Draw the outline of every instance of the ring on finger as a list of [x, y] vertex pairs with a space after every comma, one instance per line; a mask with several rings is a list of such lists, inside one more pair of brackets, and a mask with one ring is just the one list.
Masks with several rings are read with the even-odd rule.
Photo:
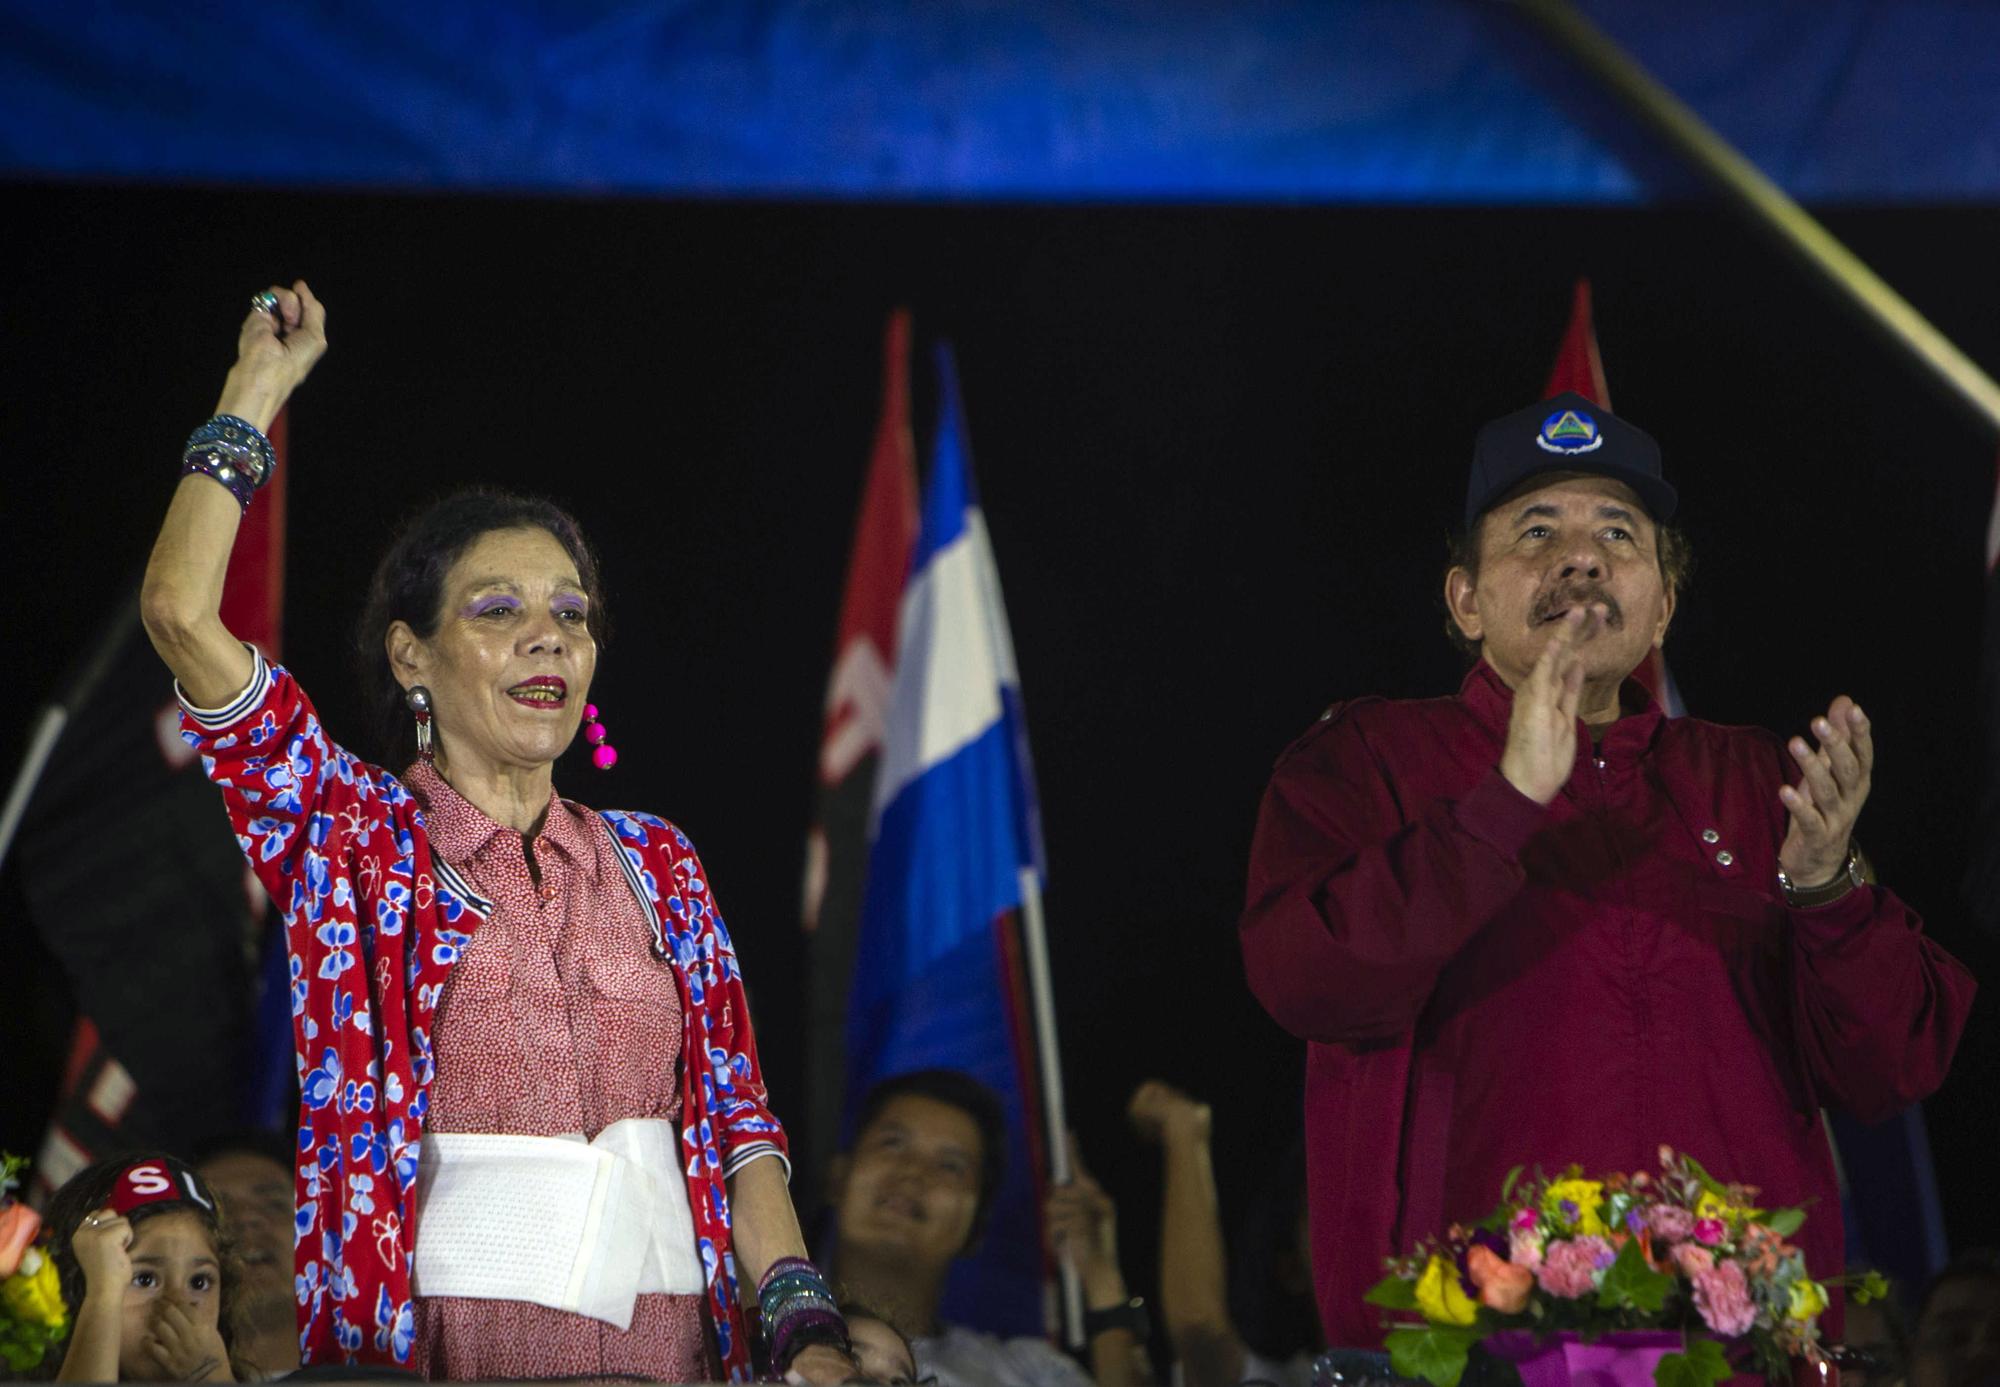
[[252, 296], [251, 303], [253, 311], [276, 315], [278, 307], [278, 299], [276, 293], [270, 290], [264, 290]]

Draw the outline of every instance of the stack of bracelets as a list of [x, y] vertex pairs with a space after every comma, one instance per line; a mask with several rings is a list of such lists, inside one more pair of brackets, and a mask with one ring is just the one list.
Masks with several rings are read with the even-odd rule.
[[275, 454], [267, 437], [251, 423], [239, 417], [225, 414], [211, 418], [192, 433], [184, 450], [181, 469], [182, 475], [198, 472], [208, 476], [228, 489], [246, 512], [256, 491], [268, 483], [276, 468]]
[[781, 1376], [801, 1350], [813, 1344], [829, 1345], [851, 1355], [851, 1346], [845, 1322], [824, 1276], [813, 1263], [803, 1258], [782, 1258], [772, 1264], [761, 1280], [758, 1291], [763, 1336], [769, 1352], [771, 1370]]

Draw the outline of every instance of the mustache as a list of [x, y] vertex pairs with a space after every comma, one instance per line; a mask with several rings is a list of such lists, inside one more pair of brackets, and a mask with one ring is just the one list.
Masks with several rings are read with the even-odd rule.
[[1558, 613], [1574, 608], [1601, 605], [1606, 609], [1605, 625], [1615, 629], [1623, 624], [1622, 610], [1616, 600], [1599, 582], [1585, 581], [1558, 585], [1535, 601], [1530, 611], [1531, 625], [1538, 626], [1554, 618]]

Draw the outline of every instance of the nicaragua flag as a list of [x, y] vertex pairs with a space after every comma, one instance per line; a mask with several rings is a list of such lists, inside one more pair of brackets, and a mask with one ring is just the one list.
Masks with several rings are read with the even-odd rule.
[[1001, 1333], [1041, 1334], [1044, 1277], [1039, 1190], [1043, 1151], [1028, 1000], [1014, 923], [1026, 875], [1037, 886], [1043, 869], [1039, 827], [1015, 662], [996, 569], [973, 480], [950, 347], [939, 346], [940, 408], [931, 474], [899, 614], [898, 659], [875, 798], [876, 815], [849, 1010], [849, 1113], [875, 1082], [917, 1069], [946, 1068], [966, 1072], [998, 1092], [1010, 1120], [1007, 1168], [979, 1255], [959, 1262], [940, 1308], [945, 1320]]

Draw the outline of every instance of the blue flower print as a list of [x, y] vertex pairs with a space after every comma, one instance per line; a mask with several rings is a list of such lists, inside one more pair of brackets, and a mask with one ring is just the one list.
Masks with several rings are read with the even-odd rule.
[[401, 1105], [404, 1094], [403, 1082], [398, 1074], [391, 1072], [386, 1077], [383, 1087], [383, 1095], [386, 1108], [392, 1109]]
[[[332, 1010], [333, 1025], [337, 1028], [348, 1023], [352, 1016], [355, 1004], [352, 992], [347, 989], [335, 989]], [[711, 1051], [712, 1060], [719, 1052]]]
[[462, 954], [463, 949], [469, 944], [471, 937], [468, 933], [449, 929], [439, 929], [439, 941], [433, 948], [432, 956], [433, 962], [441, 966], [450, 966], [456, 964]]
[[364, 1173], [358, 1173], [348, 1176], [349, 1195], [347, 1204], [357, 1214], [373, 1214], [376, 1208], [373, 1197], [374, 1176]]
[[350, 1138], [350, 1159], [357, 1163], [366, 1160], [373, 1172], [380, 1173], [387, 1167], [388, 1145], [386, 1133], [378, 1133], [373, 1122], [363, 1122], [359, 1131]]
[[306, 1005], [308, 986], [304, 976], [305, 972], [304, 962], [297, 953], [289, 953], [288, 958], [288, 968], [290, 979], [291, 1013], [296, 1017], [302, 1014]]
[[385, 883], [381, 895], [376, 904], [376, 927], [382, 936], [395, 937], [402, 933], [411, 896], [408, 887], [401, 882], [392, 880]]
[[247, 827], [252, 840], [261, 840], [258, 851], [260, 861], [269, 862], [281, 855], [294, 832], [294, 824], [286, 820], [265, 816], [253, 820]]
[[[353, 1270], [342, 1265], [329, 1275], [329, 1290], [340, 1299], [347, 1300], [356, 1299], [359, 1295], [359, 1286]], [[351, 1235], [354, 1224], [354, 1218], [351, 1214], [346, 1216], [346, 1229]]]
[[354, 966], [355, 956], [352, 950], [357, 940], [357, 932], [354, 925], [345, 921], [333, 920], [319, 927], [315, 932], [317, 939], [329, 949], [318, 968], [318, 976], [325, 979], [336, 979], [343, 973]]
[[455, 924], [463, 916], [467, 908], [466, 903], [454, 892], [440, 883], [437, 888], [435, 898], [444, 924]]
[[340, 1111], [344, 1113], [359, 1112], [366, 1113], [375, 1111], [376, 1088], [373, 1083], [350, 1079], [345, 1083], [340, 1102]]
[[342, 1070], [339, 1056], [332, 1047], [324, 1048], [320, 1065], [306, 1074], [302, 1086], [302, 1097], [304, 1104], [309, 1110], [318, 1111], [325, 1108], [334, 1100], [342, 1080]]
[[374, 1337], [375, 1348], [379, 1351], [388, 1349], [398, 1363], [407, 1361], [413, 1339], [413, 1305], [409, 1300], [398, 1304], [392, 1301], [384, 1286], [379, 1291], [375, 1314], [376, 1331]]
[[344, 1316], [336, 1314], [333, 1321], [337, 1345], [345, 1353], [350, 1354], [359, 1353], [363, 1344], [363, 1334], [361, 1329], [347, 1321]]
[[[431, 1040], [425, 1027], [412, 1027], [411, 1070], [418, 1083], [427, 1087], [434, 1077], [434, 1063]], [[413, 1101], [411, 1115], [414, 1119], [420, 1117], [415, 1106], [416, 1102], [425, 1102], [426, 1094], [421, 1091]]]
[[308, 1262], [304, 1272], [295, 1276], [295, 1298], [300, 1306], [305, 1307], [310, 1303], [316, 1303], [323, 1294], [320, 1262]]
[[349, 909], [354, 899], [352, 885], [348, 877], [342, 876], [334, 879], [331, 900], [336, 909]]
[[307, 841], [314, 847], [324, 847], [332, 833], [336, 822], [333, 816], [325, 812], [315, 811], [308, 818], [306, 822]]
[[[316, 1222], [317, 1210], [317, 1203], [307, 1203], [298, 1207], [295, 1212], [294, 1245], [298, 1245], [310, 1234]], [[318, 1263], [310, 1263], [308, 1268], [316, 1273]]]
[[260, 746], [269, 739], [277, 734], [278, 728], [277, 719], [274, 711], [267, 710], [262, 715], [258, 722], [247, 730], [248, 743], [253, 746]]

